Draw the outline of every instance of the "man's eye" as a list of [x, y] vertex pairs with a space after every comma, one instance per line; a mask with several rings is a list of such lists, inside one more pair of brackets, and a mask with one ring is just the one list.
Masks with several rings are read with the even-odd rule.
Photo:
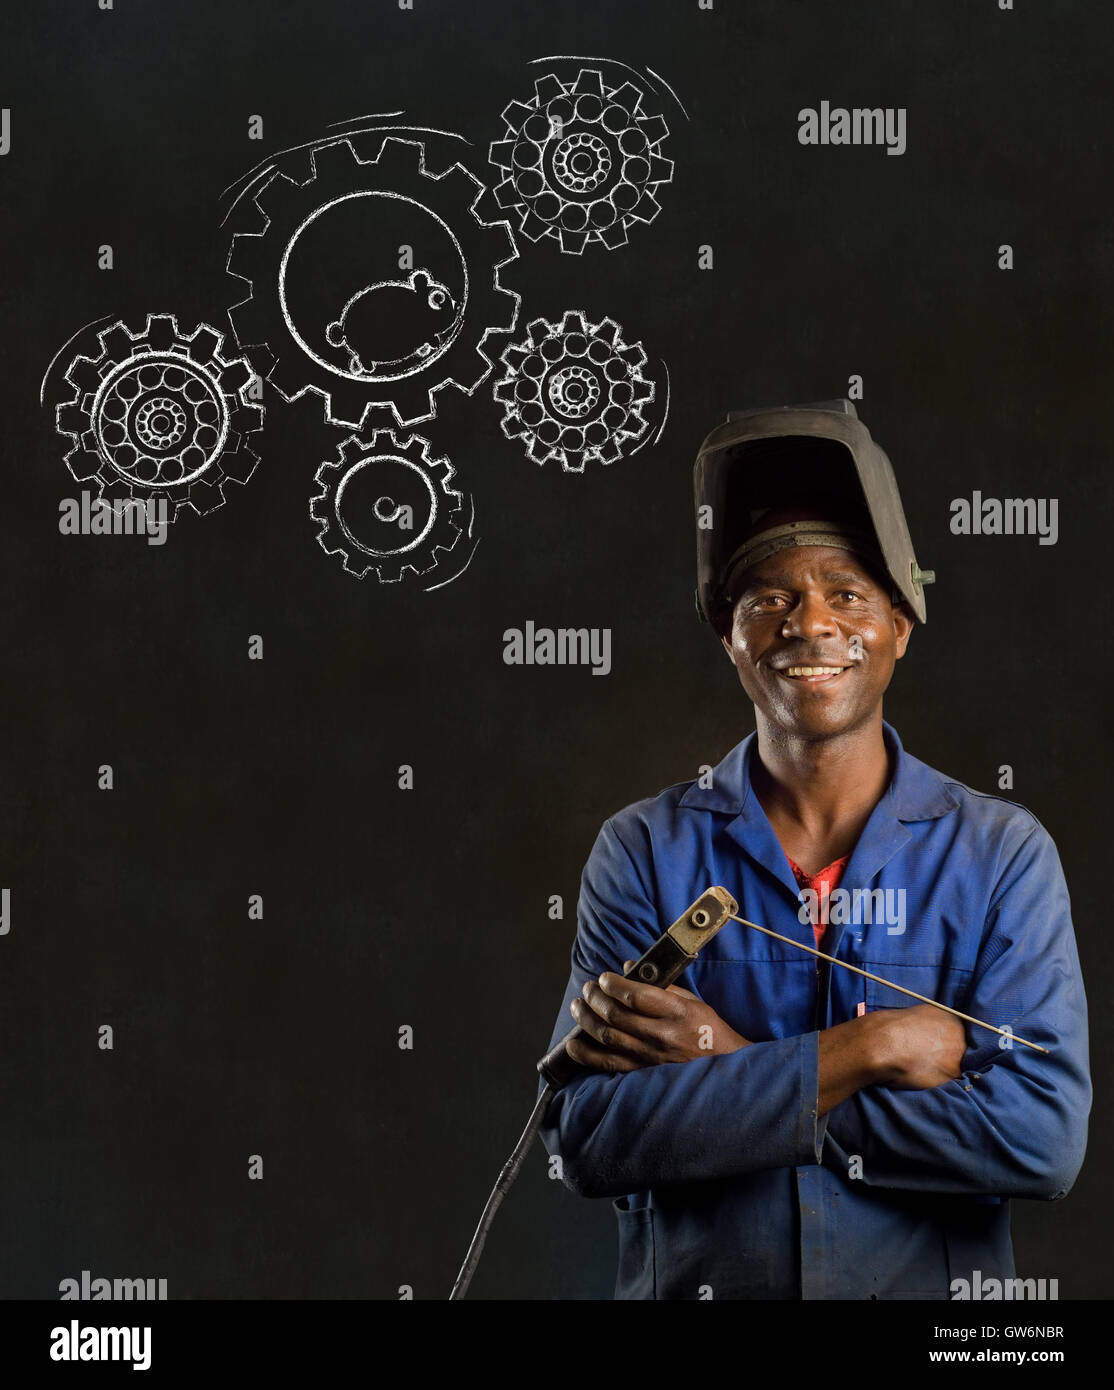
[[783, 595], [773, 594], [768, 594], [755, 597], [750, 605], [754, 608], [769, 608], [784, 604], [788, 601]]
[[839, 591], [838, 597], [845, 599], [849, 599], [857, 601], [862, 601], [864, 596], [856, 591], [849, 590]]

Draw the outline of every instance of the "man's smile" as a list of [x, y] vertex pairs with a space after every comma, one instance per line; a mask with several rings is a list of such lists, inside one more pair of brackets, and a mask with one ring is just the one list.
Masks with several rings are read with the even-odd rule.
[[814, 684], [834, 682], [850, 667], [839, 665], [795, 665], [783, 668], [775, 668], [778, 675], [791, 681]]

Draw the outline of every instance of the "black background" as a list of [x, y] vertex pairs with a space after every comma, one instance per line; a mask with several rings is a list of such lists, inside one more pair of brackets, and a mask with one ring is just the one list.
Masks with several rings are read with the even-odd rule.
[[[861, 374], [860, 414], [895, 464], [919, 561], [939, 576], [885, 706], [908, 751], [979, 789], [996, 791], [999, 764], [1014, 767], [1012, 794], [1050, 829], [1065, 864], [1092, 1013], [1096, 1104], [1087, 1165], [1063, 1204], [1014, 1203], [1018, 1273], [1060, 1280], [1061, 1298], [1108, 1297], [1108, 1185], [1110, 665], [1101, 617], [1109, 590], [1110, 134], [1099, 115], [1114, 27], [1094, 6], [872, 0], [857, 4], [624, 0], [546, 3], [362, 0], [121, 0], [106, 14], [91, 0], [7, 0], [0, 23], [0, 104], [12, 108], [12, 150], [0, 163], [0, 389], [3, 393], [4, 737], [0, 754], [0, 882], [12, 890], [12, 931], [0, 940], [0, 1297], [53, 1299], [66, 1276], [165, 1277], [171, 1299], [446, 1296], [490, 1186], [534, 1102], [534, 1061], [548, 1040], [567, 975], [580, 870], [601, 822], [620, 807], [715, 762], [753, 727], [750, 708], [710, 631], [695, 619], [691, 466], [699, 441], [731, 409], [838, 397]], [[676, 169], [658, 217], [620, 250], [572, 256], [523, 238], [503, 281], [524, 296], [519, 323], [574, 307], [613, 317], [670, 372], [671, 412], [660, 444], [580, 477], [533, 465], [502, 433], [488, 382], [471, 398], [448, 390], [426, 432], [474, 493], [480, 546], [466, 575], [431, 595], [354, 580], [318, 548], [306, 510], [314, 470], [342, 438], [312, 395], [288, 405], [270, 390], [257, 474], [213, 516], [180, 520], [165, 545], [58, 534], [58, 501], [77, 492], [39, 382], [56, 351], [87, 321], [165, 313], [229, 330], [221, 190], [268, 153], [325, 135], [330, 123], [382, 109], [465, 134], [480, 178], [506, 102], [531, 97], [538, 59], [557, 53], [611, 58], [661, 73], [689, 112], [666, 111]], [[472, 1298], [609, 1298], [616, 1240], [609, 1203], [578, 1200], [549, 1178], [540, 1148], [502, 1211], [473, 1287]], [[613, 629], [613, 671], [505, 666], [502, 633], [527, 622]], [[1059, 498], [1060, 542], [950, 535], [949, 501], [983, 494]], [[799, 146], [797, 110], [831, 104], [906, 107], [908, 150]], [[97, 790], [97, 766], [114, 765], [115, 790]], [[97, 270], [99, 244], [114, 245], [116, 269]], [[564, 895], [566, 920], [547, 920], [549, 895]], [[997, 269], [999, 244], [1014, 246], [1016, 269]], [[250, 893], [264, 895], [264, 920], [247, 920]], [[249, 1154], [263, 1155], [264, 1181], [247, 1180]], [[715, 248], [715, 270], [697, 270], [699, 245]], [[265, 120], [263, 144], [246, 139], [252, 113]], [[401, 763], [415, 767], [415, 790], [397, 789]], [[115, 1050], [97, 1049], [101, 1024], [115, 1027]], [[252, 633], [265, 640], [264, 661], [246, 659]], [[414, 1051], [398, 1050], [400, 1025], [415, 1028]]]

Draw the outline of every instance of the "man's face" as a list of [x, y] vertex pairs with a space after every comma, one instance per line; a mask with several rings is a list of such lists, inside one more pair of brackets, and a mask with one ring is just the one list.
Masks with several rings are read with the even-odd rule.
[[800, 737], [822, 739], [856, 728], [876, 714], [897, 660], [904, 655], [914, 621], [903, 605], [896, 605], [851, 552], [830, 547], [808, 546], [782, 549], [747, 571], [732, 615], [730, 631], [720, 638], [757, 713], [775, 727]]

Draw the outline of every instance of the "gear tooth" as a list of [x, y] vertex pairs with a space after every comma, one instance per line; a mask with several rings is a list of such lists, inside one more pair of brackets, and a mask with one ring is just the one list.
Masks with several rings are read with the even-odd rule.
[[529, 432], [519, 417], [508, 412], [501, 422], [504, 435], [510, 440], [522, 439], [528, 436]]
[[634, 401], [641, 403], [649, 403], [655, 399], [656, 391], [655, 382], [648, 380], [637, 378], [632, 382], [634, 390]]
[[318, 542], [324, 552], [328, 555], [345, 555], [340, 540], [334, 540], [331, 533], [332, 518], [327, 516], [323, 530], [318, 537]]
[[313, 479], [326, 489], [332, 487], [335, 481], [347, 471], [347, 465], [342, 461], [328, 459], [320, 462]]
[[516, 247], [512, 256], [501, 262], [495, 268], [493, 276], [493, 294], [497, 294], [503, 306], [503, 322], [490, 325], [485, 329], [484, 338], [493, 332], [513, 330], [517, 322], [522, 303], [521, 293], [503, 286], [500, 281], [500, 273], [503, 268], [519, 258]]
[[244, 350], [261, 346], [260, 344], [252, 341], [253, 323], [251, 317], [252, 303], [250, 299], [230, 308], [228, 313], [234, 336], [238, 345]]
[[[245, 403], [238, 394], [230, 402], [232, 424], [242, 436], [258, 432], [262, 427], [265, 416], [264, 407], [255, 404]], [[255, 379], [254, 374], [249, 374], [249, 382]]]
[[575, 454], [570, 457], [568, 454], [562, 454], [561, 458], [562, 470], [565, 472], [577, 474], [583, 474], [585, 467], [585, 459], [583, 454]]
[[601, 72], [595, 69], [585, 69], [581, 68], [572, 90], [579, 94], [589, 94], [603, 98], [604, 90]]
[[354, 166], [358, 163], [355, 149], [347, 139], [340, 139], [328, 144], [314, 147], [310, 152], [310, 160], [313, 170], [313, 178], [327, 182], [335, 181], [339, 183], [351, 180]]
[[648, 191], [644, 191], [638, 201], [627, 216], [631, 218], [649, 223], [660, 213], [661, 207], [656, 198]]
[[235, 220], [232, 224], [235, 229], [229, 251], [229, 260], [233, 252], [233, 244], [242, 239], [258, 239], [265, 235], [270, 220], [258, 202], [257, 194], [241, 203], [237, 203], [228, 216], [235, 216]]
[[242, 485], [246, 484], [254, 473], [259, 461], [259, 457], [250, 450], [226, 451], [221, 454], [220, 462], [222, 470], [227, 477]]
[[636, 123], [651, 145], [658, 145], [669, 136], [669, 128], [663, 117], [659, 114], [639, 117]]
[[512, 100], [503, 110], [501, 115], [511, 132], [518, 131], [529, 117], [535, 113], [535, 108], [516, 100]]
[[658, 184], [671, 182], [675, 168], [674, 161], [665, 159], [653, 154], [650, 161], [650, 171], [648, 181], [653, 184]]
[[202, 325], [188, 344], [187, 348], [188, 354], [193, 361], [203, 365], [208, 363], [219, 353], [223, 340], [223, 335], [208, 325]]
[[499, 141], [490, 142], [488, 157], [490, 163], [496, 166], [506, 168], [510, 168], [514, 144], [513, 140], [506, 139]]
[[459, 196], [470, 210], [483, 194], [487, 186], [458, 158], [450, 159], [445, 152], [433, 151], [426, 145], [420, 147], [420, 165], [423, 176], [435, 180], [444, 187], [459, 189]]
[[547, 319], [539, 317], [529, 322], [527, 326], [527, 331], [530, 344], [535, 348], [552, 335], [553, 327]]
[[602, 230], [599, 234], [601, 241], [608, 250], [616, 250], [628, 244], [629, 239], [627, 234], [626, 225], [623, 220], [618, 220], [609, 227]]
[[553, 233], [550, 224], [538, 217], [532, 208], [528, 208], [521, 214], [519, 229], [522, 234], [529, 240], [536, 243]]
[[621, 340], [621, 330], [617, 322], [609, 317], [605, 317], [592, 329], [592, 336], [604, 340], [611, 348], [616, 348]]
[[89, 425], [89, 417], [86, 411], [82, 410], [74, 401], [57, 406], [55, 414], [56, 429], [59, 433], [69, 435], [77, 441]]
[[65, 379], [77, 388], [79, 396], [84, 393], [95, 393], [101, 383], [101, 372], [96, 362], [88, 357], [79, 356], [72, 361], [65, 374]]
[[643, 97], [642, 91], [627, 80], [608, 96], [610, 101], [623, 107], [633, 118], [638, 111], [642, 103]]
[[558, 330], [562, 336], [574, 333], [588, 334], [589, 330], [584, 312], [579, 310], [566, 310]]
[[[275, 216], [270, 210], [273, 205], [280, 213], [289, 196], [302, 184], [277, 169], [256, 191], [251, 201], [266, 220], [269, 227]], [[260, 240], [266, 232], [266, 227], [263, 232], [252, 234], [244, 234], [243, 240]], [[306, 181], [312, 180], [312, 170], [308, 158], [305, 163]]]
[[509, 373], [516, 373], [521, 371], [522, 366], [528, 354], [527, 348], [519, 344], [510, 344], [500, 356], [500, 360], [506, 365]]
[[508, 177], [494, 187], [493, 194], [501, 209], [506, 209], [516, 207], [523, 201], [512, 178]]
[[102, 499], [111, 503], [132, 500], [136, 495], [132, 486], [125, 480], [118, 475], [114, 474], [104, 480], [99, 494]]
[[382, 140], [379, 151], [374, 160], [378, 170], [378, 176], [393, 183], [396, 179], [402, 181], [412, 181], [416, 172], [421, 169], [423, 148], [420, 143], [395, 136], [388, 136]]
[[150, 314], [147, 319], [146, 336], [150, 350], [160, 352], [167, 352], [179, 337], [176, 321], [173, 316]]
[[265, 237], [263, 233], [236, 233], [233, 237], [226, 263], [226, 271], [231, 275], [244, 281], [248, 284], [252, 284], [264, 253]]
[[446, 385], [453, 385], [470, 397], [487, 380], [493, 369], [493, 364], [483, 350], [482, 345], [477, 345], [474, 349], [473, 371], [468, 374], [468, 381], [461, 380], [462, 372], [446, 378], [442, 384], [434, 389], [436, 395]]
[[111, 360], [118, 363], [126, 360], [135, 354], [137, 344], [123, 323], [117, 322], [97, 335], [106, 356]]
[[[363, 443], [357, 435], [350, 435], [340, 445], [337, 450], [340, 459], [346, 465], [351, 465], [362, 456], [364, 449]], [[337, 464], [329, 464], [324, 466], [336, 468]]]
[[308, 389], [291, 354], [280, 358], [273, 365], [266, 379], [288, 403], [296, 399]]
[[[434, 545], [433, 550], [435, 556], [447, 557], [459, 541], [462, 534], [461, 528], [454, 522], [450, 522], [446, 527], [446, 543]], [[435, 558], [431, 568], [435, 568], [444, 561]]]
[[539, 106], [544, 106], [550, 101], [565, 94], [566, 88], [556, 74], [547, 73], [537, 79], [534, 84]]
[[198, 479], [190, 488], [188, 503], [199, 516], [207, 515], [219, 508], [225, 500], [222, 489], [217, 485], [212, 484], [203, 479]]
[[253, 377], [253, 373], [247, 363], [242, 359], [236, 359], [221, 366], [218, 376], [220, 387], [226, 396], [235, 397], [241, 388], [247, 385]]
[[496, 268], [496, 273], [500, 267], [517, 259], [518, 253], [505, 211], [500, 205], [491, 188], [484, 187], [472, 206], [471, 213], [475, 223], [487, 232], [494, 233], [495, 229], [500, 229], [508, 248], [507, 256]]
[[628, 418], [626, 432], [632, 442], [640, 439], [649, 427], [649, 421], [637, 410], [632, 410]]
[[324, 417], [331, 423], [355, 430], [361, 429], [370, 405], [366, 386], [342, 377], [327, 393], [316, 387], [311, 388], [324, 396]]
[[587, 232], [571, 232], [563, 228], [559, 231], [559, 239], [562, 252], [569, 254], [582, 254], [588, 240]]
[[71, 474], [77, 482], [85, 482], [97, 477], [103, 461], [99, 455], [84, 449], [76, 448], [66, 455], [65, 462]]
[[437, 412], [431, 389], [422, 385], [420, 381], [411, 378], [395, 382], [390, 404], [394, 417], [401, 426], [408, 426], [424, 422], [433, 418]]
[[646, 364], [646, 354], [641, 344], [637, 343], [626, 345], [616, 342], [616, 354], [627, 366], [633, 374]]

